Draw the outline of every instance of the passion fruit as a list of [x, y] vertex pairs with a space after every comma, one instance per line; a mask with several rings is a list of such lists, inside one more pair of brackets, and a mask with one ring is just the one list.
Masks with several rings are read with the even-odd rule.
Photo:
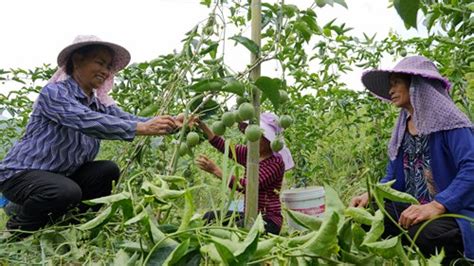
[[211, 125], [211, 129], [215, 135], [220, 136], [224, 135], [226, 129], [224, 125], [221, 121], [216, 121]]
[[287, 92], [283, 90], [279, 90], [280, 100], [281, 103], [286, 103], [289, 99], [288, 93]]
[[245, 130], [245, 135], [248, 141], [253, 142], [254, 142], [260, 139], [262, 135], [262, 129], [257, 125], [249, 125]]
[[195, 132], [189, 132], [186, 137], [186, 143], [188, 147], [193, 147], [199, 144], [199, 134]]
[[189, 148], [187, 144], [183, 142], [182, 144], [181, 142], [178, 152], [180, 156], [183, 156], [189, 153]]
[[293, 122], [293, 119], [288, 115], [282, 115], [279, 120], [279, 123], [281, 127], [285, 129], [289, 127]]
[[235, 122], [235, 116], [233, 112], [226, 112], [222, 115], [221, 119], [223, 124], [227, 127], [231, 127]]
[[233, 111], [235, 122], [238, 123], [242, 122], [243, 120], [240, 116], [239, 112], [240, 111], [236, 110], [234, 111]]
[[255, 117], [255, 110], [252, 104], [248, 103], [244, 103], [240, 105], [238, 109], [240, 118], [244, 120], [249, 120]]
[[284, 144], [283, 140], [279, 139], [276, 139], [272, 141], [270, 145], [272, 150], [275, 152], [278, 152], [283, 149], [284, 145]]

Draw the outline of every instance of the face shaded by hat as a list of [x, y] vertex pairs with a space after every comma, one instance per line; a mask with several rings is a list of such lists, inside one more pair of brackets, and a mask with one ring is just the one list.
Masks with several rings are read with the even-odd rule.
[[422, 56], [410, 56], [412, 57], [407, 57], [400, 61], [393, 69], [383, 70], [374, 69], [364, 72], [362, 76], [362, 82], [369, 91], [377, 97], [386, 101], [390, 101], [391, 98], [389, 94], [390, 86], [390, 75], [394, 73], [405, 74], [422, 77], [427, 79], [440, 81], [445, 90], [449, 90], [450, 86], [449, 81], [440, 74], [433, 62]]

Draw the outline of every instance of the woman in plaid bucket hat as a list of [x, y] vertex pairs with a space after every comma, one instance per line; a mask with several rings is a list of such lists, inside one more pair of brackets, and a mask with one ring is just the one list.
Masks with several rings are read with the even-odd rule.
[[[35, 231], [63, 214], [72, 207], [79, 206], [79, 211], [85, 211], [87, 206], [79, 203], [83, 200], [105, 196], [111, 193], [112, 183], [119, 178], [120, 170], [114, 162], [106, 160], [96, 162], [94, 159], [98, 152], [101, 139], [121, 140], [132, 141], [136, 135], [164, 135], [173, 132], [182, 122], [182, 117], [160, 116], [150, 118], [138, 117], [121, 110], [107, 94], [112, 89], [114, 75], [130, 62], [130, 53], [120, 45], [104, 41], [93, 35], [80, 35], [69, 45], [60, 52], [57, 59], [58, 69], [49, 82], [41, 91], [36, 101], [24, 136], [14, 145], [0, 164], [0, 191], [10, 202], [5, 209], [11, 218], [7, 223], [8, 230]], [[99, 205], [92, 208], [97, 210]]]
[[[450, 82], [439, 73], [434, 63], [422, 56], [413, 56], [402, 59], [392, 70], [369, 70], [362, 75], [362, 82], [370, 92], [378, 98], [390, 102], [401, 109], [388, 146], [389, 163], [387, 169], [387, 174], [380, 182], [384, 183], [395, 179], [393, 188], [413, 195], [421, 203], [416, 205], [407, 205], [395, 202], [387, 202], [385, 206], [390, 215], [413, 237], [421, 226], [429, 219], [445, 213], [452, 213], [474, 218], [474, 144], [473, 125], [466, 115], [459, 110], [449, 96]], [[465, 219], [443, 217], [435, 220], [428, 224], [416, 240], [417, 245], [426, 257], [435, 254], [443, 248], [446, 254], [445, 262], [464, 256], [468, 259], [474, 259], [474, 224]], [[400, 234], [399, 228], [386, 218], [384, 236]], [[368, 205], [368, 193], [352, 199], [351, 206], [362, 207]]]
[[[294, 163], [289, 149], [285, 146], [277, 152], [273, 151], [270, 143], [278, 137], [277, 135], [282, 133], [283, 129], [278, 125], [278, 117], [274, 114], [269, 112], [265, 112], [260, 115], [260, 128], [263, 129], [263, 136], [260, 140], [259, 153], [260, 151], [259, 171], [258, 211], [262, 213], [263, 218], [265, 222], [265, 231], [274, 234], [279, 234], [282, 224], [281, 205], [279, 197], [279, 192], [281, 189], [284, 173], [294, 167]], [[207, 137], [211, 145], [221, 152], [225, 153], [225, 140], [214, 134], [210, 128], [203, 122], [199, 121], [198, 125]], [[197, 166], [201, 169], [214, 175], [219, 178], [222, 178], [222, 171], [216, 163], [202, 154], [196, 160]], [[247, 145], [235, 145], [235, 161], [246, 168], [247, 156]], [[244, 193], [247, 181], [245, 172], [243, 179], [242, 177], [237, 184], [237, 191]], [[210, 211], [203, 216], [209, 223], [215, 219], [215, 214], [220, 215], [217, 211]], [[244, 216], [244, 212], [238, 212], [236, 219], [236, 224], [243, 228]], [[237, 180], [233, 175], [229, 183], [229, 188], [233, 188]], [[247, 123], [241, 122], [238, 129], [243, 132], [248, 125]], [[232, 214], [232, 210], [225, 214], [229, 218]], [[232, 153], [229, 153], [229, 157], [233, 157]]]

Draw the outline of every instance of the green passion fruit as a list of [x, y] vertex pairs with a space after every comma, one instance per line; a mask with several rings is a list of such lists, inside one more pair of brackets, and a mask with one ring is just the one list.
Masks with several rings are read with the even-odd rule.
[[255, 117], [255, 110], [252, 104], [248, 103], [244, 103], [240, 105], [238, 109], [240, 118], [244, 120], [249, 120]]
[[235, 114], [232, 112], [226, 112], [222, 115], [221, 119], [223, 124], [227, 127], [231, 127], [235, 122]]
[[245, 135], [248, 141], [253, 142], [254, 142], [260, 139], [262, 135], [262, 129], [257, 125], [249, 125], [245, 130]]
[[278, 152], [283, 149], [284, 145], [284, 144], [283, 140], [276, 138], [278, 139], [273, 140], [270, 145], [272, 150], [275, 152]]
[[279, 120], [279, 123], [281, 127], [285, 129], [289, 127], [293, 122], [293, 119], [288, 115], [282, 115]]
[[199, 144], [199, 140], [200, 138], [198, 133], [194, 132], [189, 132], [186, 137], [186, 143], [189, 147], [193, 147]]
[[211, 125], [211, 129], [215, 135], [220, 136], [224, 135], [226, 129], [224, 125], [221, 121], [216, 121]]

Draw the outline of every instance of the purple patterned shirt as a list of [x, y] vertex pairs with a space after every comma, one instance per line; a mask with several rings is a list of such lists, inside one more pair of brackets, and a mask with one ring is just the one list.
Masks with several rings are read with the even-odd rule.
[[94, 159], [99, 150], [100, 139], [123, 140], [131, 141], [135, 137], [137, 121], [147, 121], [147, 118], [137, 117], [123, 111], [115, 105], [107, 107], [100, 103], [94, 95], [90, 100], [74, 79], [70, 78], [64, 81], [47, 84], [41, 91], [34, 105], [24, 136], [14, 144], [0, 165], [0, 182], [23, 170], [31, 169], [48, 171], [67, 175], [71, 174], [83, 164]]

